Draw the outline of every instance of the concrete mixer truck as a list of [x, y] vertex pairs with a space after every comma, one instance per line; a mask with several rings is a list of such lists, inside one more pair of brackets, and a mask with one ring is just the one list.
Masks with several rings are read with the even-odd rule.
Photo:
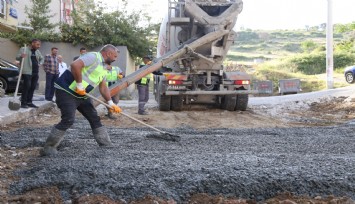
[[243, 4], [242, 0], [168, 0], [168, 12], [160, 27], [157, 50], [157, 56], [152, 65], [146, 66], [129, 75], [120, 83], [111, 88], [111, 94], [115, 94], [144, 76], [155, 71], [159, 70], [164, 74], [160, 75], [154, 75], [154, 95], [159, 107], [161, 111], [181, 111], [185, 105], [192, 104], [215, 104], [226, 110], [232, 111], [239, 110], [246, 110], [248, 103], [249, 94], [253, 92], [250, 88], [250, 76], [243, 71], [226, 71], [223, 64], [229, 48], [234, 41], [235, 32], [232, 30], [239, 14], [242, 10]]

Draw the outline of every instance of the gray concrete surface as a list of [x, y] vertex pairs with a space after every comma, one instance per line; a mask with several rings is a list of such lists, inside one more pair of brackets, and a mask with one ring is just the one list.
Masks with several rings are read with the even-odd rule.
[[[296, 195], [325, 196], [329, 195], [347, 196], [355, 200], [355, 140], [354, 127], [352, 123], [326, 127], [223, 129], [196, 130], [189, 126], [170, 129], [161, 129], [182, 137], [181, 143], [149, 139], [144, 136], [155, 133], [146, 128], [122, 128], [107, 127], [114, 146], [109, 148], [98, 147], [94, 139], [87, 121], [79, 116], [73, 127], [68, 130], [64, 139], [59, 147], [59, 154], [56, 158], [36, 157], [26, 168], [15, 171], [20, 180], [10, 185], [10, 193], [19, 194], [38, 187], [57, 186], [65, 200], [68, 200], [74, 196], [90, 194], [103, 194], [114, 199], [130, 200], [142, 197], [147, 194], [174, 199], [180, 203], [185, 203], [191, 194], [200, 193], [218, 194], [249, 199], [262, 200], [272, 197], [281, 192], [289, 191]], [[14, 148], [33, 147], [42, 147], [51, 127], [39, 128], [28, 127], [12, 132], [1, 132], [0, 145]], [[277, 104], [294, 100], [313, 100], [320, 97], [347, 96], [352, 93], [352, 87], [318, 93], [267, 98], [251, 98], [250, 102], [251, 106], [266, 104]], [[121, 106], [137, 106], [135, 101], [121, 102]]]
[[[29, 190], [42, 187], [57, 186], [66, 201], [73, 197], [91, 194], [102, 194], [114, 199], [119, 199], [127, 201], [144, 197], [148, 194], [185, 203], [190, 195], [197, 193], [230, 196], [261, 201], [272, 197], [282, 192], [291, 192], [295, 195], [322, 196], [345, 196], [355, 199], [355, 137], [353, 125], [345, 125], [325, 127], [285, 128], [214, 129], [204, 130], [196, 130], [191, 127], [183, 127], [163, 130], [182, 137], [180, 143], [155, 140], [146, 138], [146, 134], [154, 134], [150, 129], [108, 127], [108, 132], [114, 145], [109, 148], [100, 147], [96, 144], [87, 121], [80, 116], [68, 131], [59, 147], [59, 153], [56, 158], [39, 157], [35, 158], [23, 169], [19, 169], [14, 174], [20, 179], [10, 185], [10, 194], [22, 194]], [[51, 128], [32, 128], [28, 127], [12, 132], [4, 132], [0, 141], [0, 146], [10, 146], [14, 149], [28, 147], [42, 147]]]

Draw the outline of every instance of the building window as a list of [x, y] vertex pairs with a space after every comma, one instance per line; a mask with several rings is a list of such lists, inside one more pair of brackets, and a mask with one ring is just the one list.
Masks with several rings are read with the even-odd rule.
[[0, 17], [3, 18], [6, 16], [6, 0], [0, 0]]

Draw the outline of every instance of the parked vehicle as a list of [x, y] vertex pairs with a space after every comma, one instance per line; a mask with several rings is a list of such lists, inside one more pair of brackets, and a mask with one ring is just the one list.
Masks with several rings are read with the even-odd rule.
[[17, 82], [18, 81], [19, 69], [16, 65], [5, 60], [0, 58], [0, 88], [4, 89], [6, 93], [10, 92], [14, 92], [16, 88]]
[[350, 66], [345, 68], [344, 72], [345, 78], [346, 81], [351, 84], [355, 82], [354, 78], [355, 76], [355, 64], [354, 66]]

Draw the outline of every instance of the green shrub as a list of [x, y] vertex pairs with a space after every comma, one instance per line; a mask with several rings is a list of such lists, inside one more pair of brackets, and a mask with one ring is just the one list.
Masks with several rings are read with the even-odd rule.
[[241, 31], [239, 32], [238, 33], [238, 34], [236, 38], [237, 41], [245, 41], [258, 40], [259, 38], [258, 34], [256, 32], [250, 31]]
[[315, 38], [325, 38], [326, 36], [325, 32], [321, 32], [311, 31], [310, 35]]
[[301, 51], [301, 47], [300, 44], [296, 43], [287, 43], [281, 48], [283, 49], [290, 52], [299, 52]]
[[352, 65], [354, 65], [355, 63], [355, 54], [353, 53], [354, 54], [343, 52], [336, 52], [334, 55], [334, 65], [335, 69], [337, 69]]
[[[307, 54], [302, 54], [290, 57], [285, 60], [286, 64], [290, 64], [296, 67], [297, 71], [299, 71], [305, 74], [317, 74], [324, 73], [326, 68], [326, 54], [323, 52], [319, 52], [315, 53]], [[355, 64], [355, 55], [347, 53], [342, 52], [340, 53], [334, 53], [334, 69], [339, 69], [344, 67], [347, 66]]]
[[297, 67], [297, 71], [299, 71], [305, 74], [316, 74], [323, 73], [325, 69], [326, 65], [325, 59], [325, 55], [322, 53], [317, 53], [315, 54], [303, 54], [294, 56], [289, 59], [289, 63], [294, 64], [295, 64], [295, 67]]
[[227, 55], [225, 60], [228, 61], [253, 61], [254, 57], [250, 57], [239, 55]]

